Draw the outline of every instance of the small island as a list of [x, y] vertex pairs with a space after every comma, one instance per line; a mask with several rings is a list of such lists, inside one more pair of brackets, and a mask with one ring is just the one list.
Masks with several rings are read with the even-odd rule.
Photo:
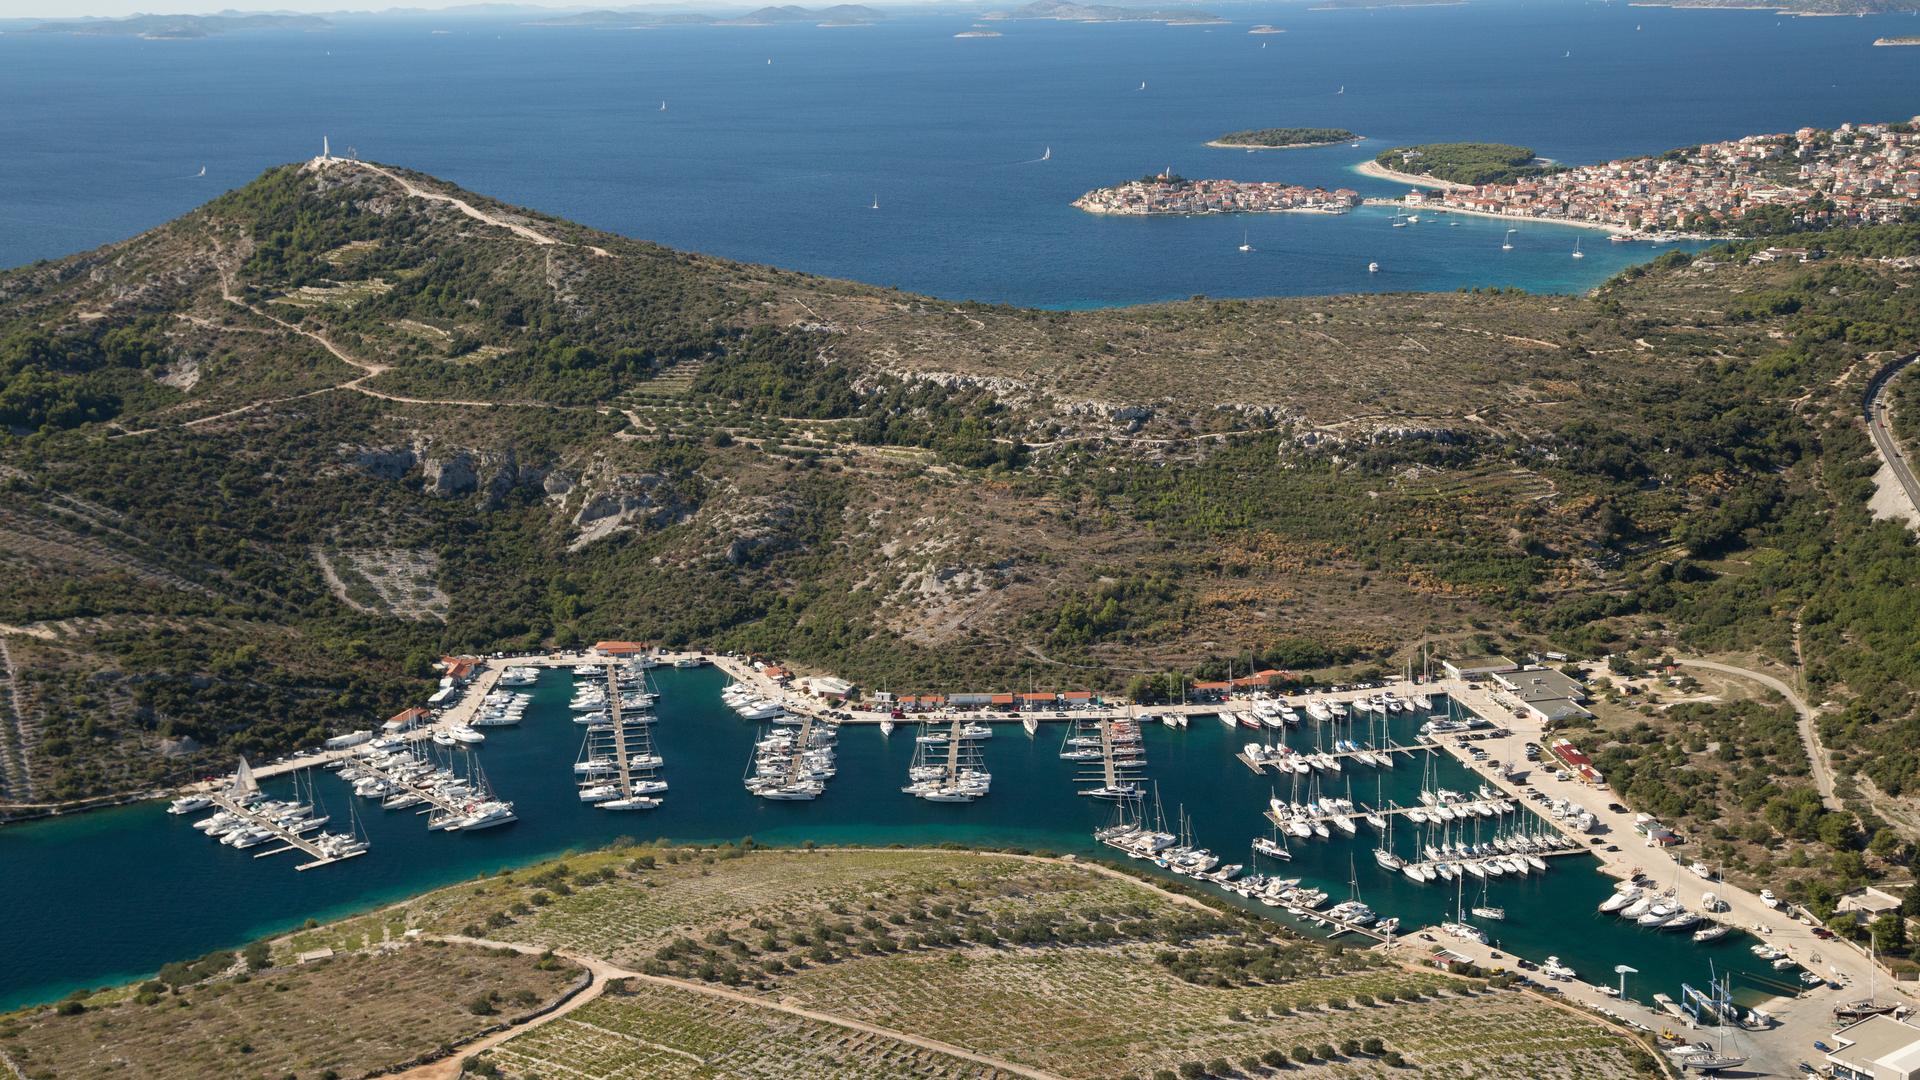
[[1466, 142], [1425, 144], [1392, 148], [1378, 155], [1370, 168], [1362, 166], [1362, 173], [1380, 178], [1445, 187], [1470, 187], [1484, 184], [1509, 182], [1522, 178], [1560, 171], [1562, 167], [1537, 158], [1532, 148], [1508, 144]]
[[1884, 37], [1876, 39], [1873, 43], [1874, 46], [1883, 47], [1920, 46], [1920, 36], [1901, 36], [1897, 37]]
[[1224, 134], [1206, 144], [1211, 147], [1256, 150], [1310, 148], [1333, 145], [1360, 140], [1361, 136], [1345, 129], [1306, 127], [1281, 127], [1237, 131]]
[[1071, 204], [1088, 213], [1129, 216], [1291, 212], [1344, 213], [1361, 202], [1358, 193], [1348, 189], [1330, 190], [1269, 182], [1216, 179], [1190, 180], [1167, 172], [1088, 192]]
[[955, 34], [954, 37], [959, 39], [980, 38], [997, 38], [1002, 36], [1001, 32], [988, 30], [969, 30], [961, 32]]

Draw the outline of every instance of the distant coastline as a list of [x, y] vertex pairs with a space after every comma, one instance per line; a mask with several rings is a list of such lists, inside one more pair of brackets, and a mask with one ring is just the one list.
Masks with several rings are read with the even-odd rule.
[[1471, 190], [1472, 185], [1440, 180], [1430, 176], [1400, 172], [1386, 168], [1375, 161], [1370, 160], [1354, 165], [1354, 170], [1362, 175], [1376, 179], [1407, 184], [1416, 187], [1438, 190]]
[[1920, 36], [1903, 36], [1897, 37], [1877, 38], [1872, 45], [1880, 47], [1920, 46]]

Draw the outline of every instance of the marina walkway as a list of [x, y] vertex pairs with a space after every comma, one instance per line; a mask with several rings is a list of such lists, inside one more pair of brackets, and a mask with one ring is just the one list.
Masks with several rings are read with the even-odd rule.
[[213, 807], [242, 819], [250, 825], [271, 833], [282, 846], [255, 853], [253, 858], [261, 858], [296, 850], [310, 857], [312, 861], [297, 865], [296, 870], [306, 871], [359, 855], [365, 851], [355, 851], [338, 855], [330, 853], [291, 828], [280, 823], [270, 816], [240, 802], [224, 792], [217, 792], [210, 795]]

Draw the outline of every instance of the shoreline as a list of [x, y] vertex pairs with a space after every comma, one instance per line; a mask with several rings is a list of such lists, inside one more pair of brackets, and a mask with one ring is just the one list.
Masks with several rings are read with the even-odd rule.
[[1459, 208], [1438, 203], [1419, 206], [1409, 206], [1400, 200], [1382, 200], [1369, 204], [1402, 206], [1415, 211], [1442, 211], [1448, 214], [1459, 214], [1540, 224], [1561, 225], [1601, 231], [1633, 237], [1637, 241], [1645, 241], [1648, 237], [1623, 226], [1573, 219], [1557, 218]]
[[[1286, 144], [1266, 144], [1228, 143], [1217, 139], [1208, 141], [1204, 145], [1213, 148], [1254, 151], [1261, 150], [1284, 150], [1333, 147], [1355, 140], [1342, 139], [1319, 142], [1309, 142]], [[1366, 136], [1356, 136], [1356, 140], [1364, 140]]]
[[1473, 186], [1444, 180], [1425, 175], [1404, 173], [1389, 169], [1372, 159], [1353, 166], [1353, 171], [1370, 178], [1407, 184], [1411, 186], [1444, 191], [1471, 190]]
[[1418, 210], [1429, 210], [1436, 213], [1458, 214], [1539, 224], [1556, 225], [1602, 231], [1612, 234], [1627, 236], [1634, 242], [1652, 242], [1657, 234], [1663, 242], [1689, 241], [1711, 243], [1732, 242], [1740, 237], [1662, 231], [1656, 234], [1616, 224], [1578, 219], [1478, 210], [1435, 203], [1414, 207], [1399, 199], [1367, 199], [1362, 204], [1379, 206], [1392, 205]]

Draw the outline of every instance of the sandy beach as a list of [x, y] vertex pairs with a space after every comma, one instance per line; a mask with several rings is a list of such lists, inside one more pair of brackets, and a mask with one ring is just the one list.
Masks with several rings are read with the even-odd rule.
[[1354, 171], [1371, 178], [1401, 183], [1416, 187], [1439, 190], [1470, 190], [1472, 186], [1441, 180], [1428, 176], [1398, 172], [1380, 165], [1377, 161], [1369, 160], [1354, 166]]

